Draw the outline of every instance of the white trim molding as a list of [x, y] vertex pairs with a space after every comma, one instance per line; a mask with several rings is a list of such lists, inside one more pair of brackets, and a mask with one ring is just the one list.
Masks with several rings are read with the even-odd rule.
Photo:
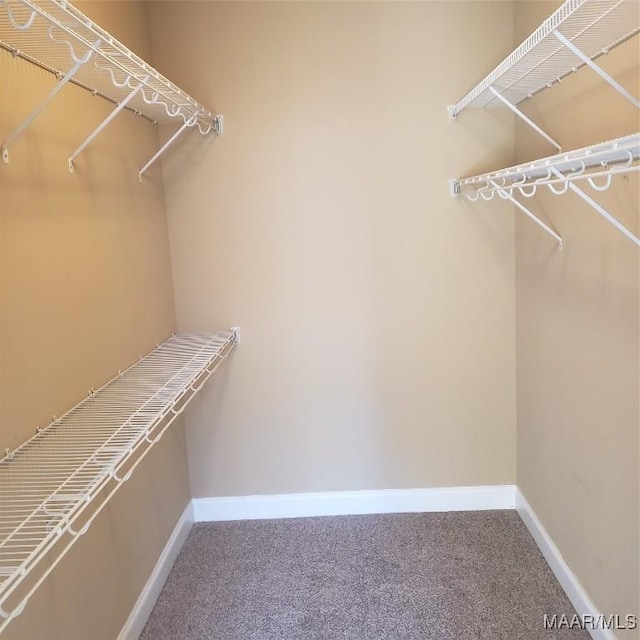
[[[518, 487], [516, 491], [516, 508], [521, 518], [532, 536], [559, 583], [579, 616], [590, 616], [594, 619], [599, 619], [600, 613], [576, 576], [572, 571], [557, 547], [523, 494]], [[593, 629], [586, 627], [593, 640], [616, 640], [616, 636], [608, 629]]]
[[176, 559], [186, 539], [194, 521], [193, 503], [190, 501], [179, 518], [148, 580], [138, 598], [128, 618], [118, 636], [117, 640], [138, 640], [161, 592]]
[[414, 512], [435, 512], [481, 510], [515, 509], [516, 485], [497, 485], [492, 486], [456, 487], [414, 489], [346, 491], [228, 497], [195, 498], [193, 502], [195, 522], [327, 516]]
[[[346, 491], [228, 497], [195, 498], [187, 506], [178, 521], [153, 571], [134, 606], [117, 640], [137, 640], [141, 633], [194, 522], [204, 522], [368, 514], [441, 512], [516, 509], [579, 616], [589, 616], [593, 619], [599, 619], [600, 614], [524, 496], [515, 485], [385, 490]], [[609, 629], [587, 629], [593, 640], [617, 640]]]

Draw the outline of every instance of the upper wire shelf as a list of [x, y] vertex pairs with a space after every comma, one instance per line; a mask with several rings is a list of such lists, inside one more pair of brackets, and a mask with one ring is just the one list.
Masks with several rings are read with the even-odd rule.
[[208, 133], [214, 125], [215, 115], [148, 64], [65, 0], [0, 0], [0, 9], [4, 9], [6, 20], [0, 21], [0, 40], [12, 50], [23, 53], [63, 76], [77, 63], [90, 55], [92, 59], [78, 69], [74, 78], [89, 88], [110, 98], [113, 102], [120, 103], [136, 85], [143, 84], [142, 88], [129, 104], [130, 108], [159, 123], [173, 122], [177, 117], [186, 122], [193, 119], [202, 133]]
[[2, 160], [6, 165], [9, 161], [9, 147], [67, 83], [72, 83], [108, 100], [117, 106], [68, 158], [69, 171], [74, 172], [73, 161], [122, 109], [127, 109], [156, 123], [179, 122], [179, 128], [160, 149], [139, 171], [140, 179], [144, 173], [177, 138], [186, 128], [195, 127], [204, 135], [212, 131], [221, 135], [223, 128], [222, 115], [215, 115], [148, 64], [65, 0], [0, 0], [0, 47], [56, 75], [59, 81], [43, 102], [2, 142]]
[[119, 486], [130, 477], [134, 469], [239, 341], [239, 329], [212, 334], [180, 334], [174, 336], [97, 391], [92, 391], [86, 399], [0, 460], [0, 632], [22, 611], [29, 598], [78, 538], [85, 532]]
[[568, 0], [501, 63], [456, 104], [449, 107], [450, 116], [454, 117], [466, 107], [480, 108], [507, 101], [512, 105], [516, 105], [569, 74], [637, 34], [640, 30], [638, 0]]

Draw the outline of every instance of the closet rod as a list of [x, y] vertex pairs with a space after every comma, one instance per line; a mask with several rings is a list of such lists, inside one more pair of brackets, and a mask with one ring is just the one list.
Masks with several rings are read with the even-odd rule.
[[[59, 79], [63, 77], [64, 73], [36, 59], [22, 51], [15, 48], [5, 43], [0, 40], [0, 48], [10, 53], [15, 57], [19, 58], [55, 76]], [[90, 93], [94, 97], [98, 97], [106, 101], [115, 106], [118, 102], [107, 95], [81, 81], [71, 77], [68, 82]], [[125, 106], [124, 110], [128, 111], [156, 125], [158, 124], [156, 120], [141, 112], [129, 106]]]

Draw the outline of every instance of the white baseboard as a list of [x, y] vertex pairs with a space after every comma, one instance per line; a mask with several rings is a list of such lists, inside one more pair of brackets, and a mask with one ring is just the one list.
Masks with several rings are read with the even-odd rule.
[[346, 491], [273, 495], [261, 495], [234, 497], [195, 498], [193, 502], [195, 522], [323, 516], [414, 512], [433, 512], [508, 509], [515, 509], [516, 485], [499, 485], [493, 486], [457, 487], [418, 489]]
[[[592, 616], [597, 619], [600, 613], [575, 575], [571, 570], [557, 547], [520, 490], [516, 489], [516, 508], [521, 518], [534, 539], [562, 588], [579, 616]], [[615, 636], [609, 629], [588, 629], [593, 640], [616, 640]]]
[[152, 572], [121, 631], [117, 640], [138, 640], [164, 585], [174, 563], [184, 543], [194, 521], [193, 504], [189, 502], [179, 519]]
[[[189, 503], [176, 525], [152, 573], [119, 635], [117, 640], [138, 640], [173, 565], [194, 522], [265, 519], [342, 515], [516, 509], [579, 616], [589, 615], [597, 620], [599, 613], [522, 493], [515, 485], [487, 486], [416, 489], [347, 491], [230, 497], [196, 498]], [[588, 629], [593, 640], [616, 640], [615, 635], [608, 629]]]

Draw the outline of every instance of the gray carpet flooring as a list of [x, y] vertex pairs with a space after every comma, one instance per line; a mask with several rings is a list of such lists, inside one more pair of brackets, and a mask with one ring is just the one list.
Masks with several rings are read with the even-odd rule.
[[375, 515], [195, 524], [143, 632], [141, 640], [418, 640], [590, 640], [586, 630], [544, 630], [543, 615], [575, 613], [521, 520], [514, 511], [487, 511], [483, 512]]

